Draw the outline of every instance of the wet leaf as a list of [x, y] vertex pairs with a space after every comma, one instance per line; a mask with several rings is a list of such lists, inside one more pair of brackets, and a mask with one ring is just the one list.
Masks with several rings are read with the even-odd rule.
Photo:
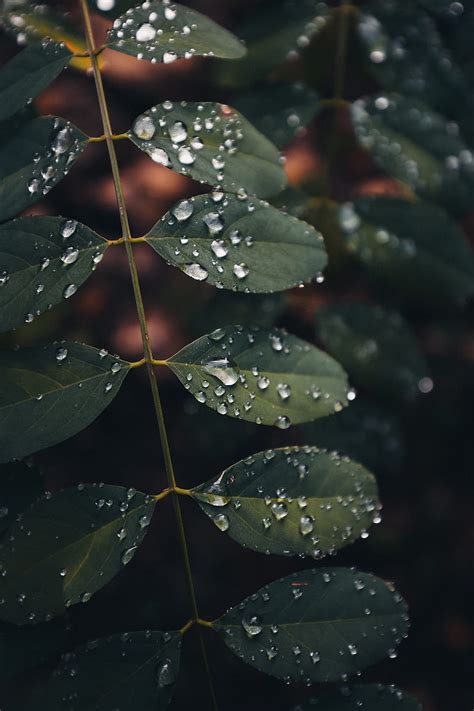
[[168, 64], [179, 58], [189, 59], [194, 56], [213, 56], [228, 59], [236, 59], [245, 55], [245, 48], [236, 37], [204, 15], [177, 3], [165, 4], [160, 1], [152, 1], [143, 6], [136, 6], [121, 17], [116, 19], [108, 35], [107, 46], [123, 53], [157, 62]]
[[403, 318], [396, 312], [387, 310], [379, 306], [355, 303], [340, 303], [319, 310], [316, 318], [318, 331], [323, 343], [328, 350], [347, 370], [355, 385], [397, 401], [412, 401], [423, 392], [429, 392], [434, 385], [428, 375], [428, 368], [414, 336]]
[[353, 204], [345, 204], [340, 211], [341, 226], [346, 233], [349, 249], [356, 254], [371, 274], [403, 300], [420, 302], [432, 309], [434, 303], [463, 305], [474, 292], [474, 257], [471, 249], [461, 230], [443, 209], [429, 203], [412, 203], [395, 198], [375, 197], [358, 198]]
[[69, 438], [89, 425], [109, 404], [117, 393], [129, 369], [129, 364], [87, 345], [70, 342], [62, 342], [41, 346], [34, 346], [0, 353], [0, 462], [6, 462], [15, 458], [20, 458]]
[[193, 489], [192, 494], [203, 510], [219, 528], [245, 547], [264, 553], [291, 555], [302, 554], [320, 558], [339, 549], [355, 540], [370, 527], [374, 519], [379, 520], [379, 505], [377, 487], [374, 477], [360, 465], [336, 454], [327, 452], [314, 447], [305, 446], [270, 450], [253, 455], [228, 468], [216, 478]]
[[0, 563], [3, 574], [0, 584], [1, 595], [4, 600], [0, 610], [0, 619], [20, 624], [40, 622], [61, 614], [71, 605], [87, 601], [123, 569], [132, 558], [143, 538], [154, 511], [155, 499], [132, 489], [101, 484], [81, 485], [46, 495], [25, 512], [18, 523], [13, 524], [0, 544]]
[[44, 493], [43, 481], [38, 469], [24, 462], [14, 462], [0, 466], [0, 536], [16, 520], [17, 516], [25, 510]]
[[306, 342], [281, 330], [266, 330], [236, 326], [228, 326], [217, 330], [194, 341], [168, 360], [167, 364], [183, 384], [199, 402], [204, 403], [219, 413], [261, 424], [274, 425], [284, 430], [291, 425], [331, 414], [342, 409], [347, 402], [347, 380], [344, 372], [337, 362], [325, 353]]
[[214, 193], [210, 195], [200, 195], [180, 202], [155, 225], [145, 238], [162, 257], [191, 277], [199, 281], [205, 281], [218, 287], [246, 293], [267, 293], [284, 290], [319, 277], [327, 261], [322, 235], [309, 225], [276, 209], [267, 203], [259, 200], [242, 199], [232, 194]]
[[380, 95], [374, 98], [356, 101], [352, 106], [352, 118], [358, 142], [369, 151], [376, 162], [390, 175], [409, 184], [412, 189], [423, 197], [439, 202], [456, 215], [464, 214], [471, 209], [474, 192], [474, 157], [462, 138], [457, 125], [447, 120], [416, 99], [394, 95]]
[[282, 148], [299, 135], [304, 134], [305, 127], [318, 112], [318, 94], [298, 81], [293, 83], [280, 83], [257, 87], [251, 90], [236, 96], [233, 101], [235, 106], [257, 129], [274, 143], [277, 147]]
[[36, 316], [74, 294], [77, 289], [91, 274], [101, 260], [108, 243], [89, 228], [74, 221], [56, 217], [38, 216], [19, 218], [0, 226], [0, 332], [7, 331], [26, 322], [31, 322]]
[[324, 690], [315, 698], [300, 706], [295, 707], [292, 711], [358, 711], [362, 708], [366, 711], [411, 711], [422, 711], [422, 707], [415, 699], [393, 685], [387, 686], [380, 684], [345, 686], [336, 689]]
[[213, 625], [233, 652], [247, 663], [266, 673], [286, 681], [314, 682], [343, 680], [388, 656], [396, 656], [395, 649], [407, 632], [408, 626], [407, 608], [403, 599], [391, 586], [375, 576], [344, 568], [320, 568], [298, 572], [269, 584], [223, 615]]
[[165, 102], [152, 108], [137, 118], [129, 135], [132, 141], [156, 162], [211, 186], [220, 186], [230, 192], [238, 192], [265, 197], [278, 193], [285, 187], [286, 179], [277, 149], [242, 116], [236, 111], [225, 105], [208, 102], [196, 103], [179, 103]]
[[31, 700], [27, 711], [43, 708], [55, 711], [64, 708], [64, 699], [67, 699], [67, 711], [117, 711], [136, 711], [159, 711], [167, 707], [172, 697], [179, 672], [181, 636], [178, 632], [141, 631], [116, 634], [108, 638], [93, 640], [63, 656], [62, 662], [42, 689]]
[[319, 0], [298, 0], [298, 4], [277, 0], [269, 0], [256, 10], [252, 10], [251, 16], [236, 28], [236, 34], [245, 41], [247, 48], [247, 55], [236, 63], [220, 63], [217, 68], [216, 79], [219, 84], [231, 87], [249, 86], [265, 77], [269, 72], [287, 59], [296, 60], [300, 52], [309, 45], [312, 38], [325, 26], [329, 13], [326, 3]]
[[107, 17], [111, 17], [115, 18], [118, 17], [137, 4], [136, 0], [89, 0], [89, 4], [92, 9]]
[[64, 177], [87, 145], [88, 138], [72, 124], [59, 118], [51, 117], [42, 117], [30, 121], [20, 126], [9, 141], [2, 143], [0, 147], [0, 221], [5, 221], [37, 202]]
[[60, 73], [68, 64], [72, 56], [70, 50], [61, 44], [47, 39], [40, 43], [36, 43], [26, 48], [0, 69], [0, 121], [5, 120], [22, 108], [33, 98], [42, 92]]
[[307, 209], [310, 198], [304, 191], [293, 186], [288, 186], [279, 194], [272, 198], [271, 203], [273, 206], [295, 217], [303, 218]]

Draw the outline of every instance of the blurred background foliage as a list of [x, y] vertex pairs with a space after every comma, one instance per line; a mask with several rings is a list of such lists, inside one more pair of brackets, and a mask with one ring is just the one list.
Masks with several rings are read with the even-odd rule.
[[[153, 348], [157, 357], [167, 357], [199, 335], [225, 323], [280, 325], [330, 351], [346, 368], [359, 396], [345, 412], [284, 432], [224, 418], [196, 403], [167, 372], [160, 373], [175, 466], [181, 486], [192, 487], [247, 455], [274, 445], [309, 443], [336, 449], [366, 464], [377, 475], [384, 507], [383, 521], [369, 536], [338, 555], [337, 564], [352, 564], [394, 581], [410, 605], [413, 628], [397, 659], [366, 672], [363, 679], [394, 683], [414, 693], [428, 711], [472, 709], [473, 625], [472, 621], [474, 520], [472, 514], [473, 289], [471, 243], [474, 235], [473, 118], [474, 100], [474, 3], [434, 0], [343, 3], [272, 0], [190, 0], [186, 4], [212, 17], [248, 42], [249, 56], [235, 63], [195, 59], [156, 66], [106, 49], [101, 57], [114, 131], [125, 132], [139, 113], [164, 99], [215, 100], [236, 106], [285, 152], [290, 188], [273, 202], [322, 230], [330, 257], [325, 281], [278, 296], [241, 296], [197, 284], [163, 262], [147, 246], [136, 246]], [[0, 624], [0, 668], [3, 707], [8, 710], [56, 661], [58, 654], [88, 639], [127, 629], [172, 629], [184, 623], [189, 605], [171, 506], [166, 501], [153, 520], [152, 529], [131, 565], [85, 606], [72, 609], [66, 621], [24, 630]], [[155, 492], [164, 487], [165, 477], [145, 373], [137, 370], [101, 419], [69, 441], [34, 456], [48, 490], [98, 480]], [[84, 341], [131, 359], [141, 358], [141, 342], [124, 250], [108, 250], [99, 270], [71, 300], [1, 339], [3, 345], [45, 342], [58, 337]], [[242, 550], [184, 501], [201, 615], [212, 619], [261, 585], [295, 569], [292, 561]], [[119, 237], [119, 222], [105, 145], [93, 143], [72, 172], [30, 214], [59, 214], [81, 221], [108, 238]], [[142, 235], [179, 197], [201, 193], [203, 187], [152, 162], [129, 142], [117, 143], [125, 193], [134, 236]], [[209, 643], [217, 690], [227, 709], [287, 708], [307, 698], [311, 691], [286, 687], [244, 665], [210, 635]], [[87, 60], [79, 60], [34, 103], [38, 113], [64, 116], [92, 136], [102, 133], [93, 83], [87, 73]], [[174, 708], [207, 707], [207, 693], [194, 632], [187, 637]], [[77, 2], [50, 2], [46, 12], [32, 14], [38, 30], [66, 40], [76, 51], [83, 51]], [[97, 36], [103, 38], [112, 18], [134, 3], [118, 1], [110, 12], [106, 2], [91, 0]], [[8, 25], [0, 43], [2, 64], [18, 50]], [[7, 496], [20, 509], [25, 503], [13, 480]], [[37, 470], [25, 468], [24, 477], [39, 487]], [[4, 0], [2, 11], [22, 4], [20, 0]], [[437, 205], [416, 202], [420, 197]]]

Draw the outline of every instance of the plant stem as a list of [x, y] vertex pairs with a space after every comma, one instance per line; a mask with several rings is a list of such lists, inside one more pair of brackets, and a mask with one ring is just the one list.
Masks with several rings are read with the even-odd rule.
[[[105, 138], [109, 156], [124, 242], [126, 250], [141, 333], [144, 355], [162, 447], [169, 488], [173, 490], [177, 488], [162, 404], [153, 363], [153, 356], [137, 267], [133, 253], [132, 238], [114, 143], [114, 139], [95, 43], [87, 0], [79, 0], [84, 21], [86, 41], [90, 56]], [[191, 599], [194, 619], [199, 620], [199, 613], [191, 568], [187, 542], [179, 497], [175, 495], [173, 501], [183, 555], [185, 571]], [[200, 633], [200, 640], [203, 659], [209, 682], [210, 693], [214, 710], [218, 710], [204, 639]]]

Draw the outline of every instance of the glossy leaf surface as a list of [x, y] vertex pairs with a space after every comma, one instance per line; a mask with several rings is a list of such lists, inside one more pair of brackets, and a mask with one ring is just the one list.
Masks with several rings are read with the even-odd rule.
[[325, 266], [327, 261], [322, 235], [309, 225], [276, 209], [263, 201], [252, 199], [241, 199], [232, 194], [215, 193], [210, 195], [201, 195], [180, 202], [155, 225], [145, 238], [162, 257], [191, 277], [199, 281], [205, 281], [219, 287], [247, 293], [265, 293], [284, 290], [316, 278]]
[[190, 8], [177, 3], [169, 4], [153, 0], [144, 6], [137, 6], [129, 10], [122, 16], [115, 20], [112, 30], [108, 34], [108, 46], [121, 52], [156, 62], [170, 63], [179, 58], [190, 58], [194, 56], [214, 56], [229, 59], [236, 59], [245, 55], [245, 48], [236, 37], [207, 17]]
[[0, 146], [0, 221], [5, 221], [37, 202], [64, 177], [87, 145], [88, 139], [79, 129], [62, 119], [53, 117], [41, 117], [25, 123], [11, 136], [11, 140], [3, 142]]
[[0, 545], [0, 563], [4, 574], [0, 583], [0, 590], [4, 602], [1, 607], [0, 618], [18, 624], [42, 621], [61, 614], [71, 605], [87, 601], [129, 563], [145, 534], [154, 510], [155, 498], [114, 485], [83, 485], [46, 495], [25, 512], [20, 521], [11, 527]]
[[20, 218], [0, 225], [0, 285], [0, 331], [7, 331], [26, 322], [30, 322], [37, 316], [66, 298], [70, 298], [91, 274], [101, 260], [108, 243], [89, 228], [74, 221], [56, 217], [37, 216]]
[[284, 430], [293, 424], [311, 420], [341, 410], [347, 401], [347, 380], [344, 372], [337, 362], [325, 353], [306, 342], [281, 330], [246, 329], [240, 326], [228, 326], [217, 330], [194, 341], [168, 360], [167, 364], [184, 385], [198, 400], [220, 413], [262, 424], [274, 425]]
[[380, 684], [346, 686], [327, 691], [323, 690], [319, 696], [300, 706], [295, 707], [292, 711], [358, 711], [362, 709], [366, 711], [421, 711], [422, 707], [414, 698], [394, 686], [384, 686]]
[[69, 438], [89, 425], [109, 404], [117, 393], [129, 369], [129, 364], [89, 346], [71, 342], [63, 342], [40, 346], [34, 346], [0, 353], [0, 461], [5, 462], [15, 458], [20, 458]]
[[244, 661], [272, 676], [289, 681], [314, 682], [345, 680], [346, 675], [352, 675], [390, 655], [395, 655], [395, 648], [406, 634], [408, 627], [407, 607], [403, 599], [391, 586], [375, 576], [344, 568], [320, 568], [298, 572], [269, 584], [226, 613], [214, 623], [214, 628], [219, 632], [230, 649]]
[[278, 193], [286, 186], [286, 179], [277, 149], [242, 116], [236, 111], [226, 105], [208, 102], [197, 103], [185, 102], [177, 103], [165, 102], [154, 107], [138, 117], [129, 133], [131, 140], [156, 162], [211, 186], [222, 186], [226, 191], [267, 197]]
[[357, 255], [371, 274], [403, 299], [423, 303], [431, 308], [434, 302], [440, 304], [448, 303], [462, 305], [474, 292], [474, 255], [462, 231], [445, 211], [429, 203], [413, 203], [396, 198], [368, 197], [358, 199], [352, 204], [345, 204], [340, 211], [341, 226], [346, 233], [349, 249]]
[[259, 552], [290, 555], [303, 554], [319, 558], [335, 551], [358, 538], [378, 517], [379, 505], [377, 487], [374, 477], [360, 465], [336, 454], [320, 450], [315, 447], [304, 446], [270, 450], [253, 455], [228, 468], [218, 477], [193, 489], [193, 496], [218, 528], [243, 545]]
[[429, 392], [434, 385], [428, 376], [428, 368], [414, 336], [406, 323], [398, 313], [376, 306], [353, 303], [341, 303], [320, 310], [316, 317], [318, 331], [323, 342], [330, 353], [342, 363], [356, 386], [363, 387], [376, 394], [382, 394], [399, 401], [413, 400], [422, 392]]
[[50, 40], [44, 40], [43, 42], [33, 44], [23, 50], [0, 69], [0, 121], [7, 119], [24, 106], [33, 98], [39, 94], [54, 80], [70, 61], [72, 54], [66, 46]]
[[167, 707], [172, 697], [179, 670], [181, 635], [176, 632], [142, 631], [117, 634], [107, 638], [93, 640], [64, 656], [62, 661], [42, 690], [34, 695], [27, 710], [43, 708], [55, 711], [64, 708], [64, 699], [68, 698], [67, 705], [68, 711], [150, 711], [160, 711]]

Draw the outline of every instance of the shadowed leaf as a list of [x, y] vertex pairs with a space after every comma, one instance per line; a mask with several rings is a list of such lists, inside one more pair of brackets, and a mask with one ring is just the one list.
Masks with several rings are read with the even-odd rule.
[[345, 686], [327, 691], [323, 690], [318, 697], [294, 708], [293, 711], [358, 711], [362, 709], [366, 711], [421, 711], [422, 707], [415, 699], [393, 685], [389, 686], [384, 686], [380, 684]]
[[81, 602], [86, 602], [115, 576], [132, 558], [145, 533], [154, 511], [155, 499], [142, 493], [116, 486], [91, 484], [82, 485], [44, 496], [23, 514], [20, 521], [11, 527], [0, 545], [0, 565], [4, 574], [0, 582], [1, 597], [4, 601], [0, 610], [0, 619], [18, 624], [41, 622], [64, 613], [68, 606]]
[[0, 536], [15, 521], [18, 516], [44, 493], [44, 487], [42, 478], [38, 469], [24, 462], [14, 462], [5, 464], [0, 467]]
[[266, 293], [284, 290], [316, 278], [325, 266], [327, 261], [322, 236], [306, 223], [294, 218], [259, 200], [243, 200], [234, 195], [218, 193], [198, 196], [180, 202], [155, 225], [145, 238], [162, 257], [191, 277], [224, 288], [247, 293]]
[[332, 553], [357, 539], [379, 515], [377, 486], [374, 477], [360, 465], [334, 453], [330, 454], [315, 447], [304, 446], [270, 450], [253, 455], [228, 468], [217, 478], [195, 488], [192, 494], [203, 510], [218, 527], [244, 546], [260, 552], [289, 555], [304, 554], [319, 558]]
[[0, 353], [0, 463], [22, 457], [67, 439], [88, 426], [106, 408], [117, 393], [129, 369], [129, 364], [87, 345], [70, 342], [63, 342], [40, 346], [34, 346]]
[[132, 141], [156, 162], [211, 186], [221, 186], [229, 192], [238, 192], [265, 197], [278, 193], [286, 186], [286, 179], [277, 149], [242, 116], [236, 111], [225, 105], [210, 102], [194, 103], [179, 103], [165, 102], [152, 108], [137, 118], [129, 135]]
[[240, 326], [228, 326], [217, 330], [194, 341], [168, 360], [167, 364], [187, 389], [200, 402], [223, 414], [261, 424], [274, 425], [284, 430], [291, 425], [307, 421], [339, 411], [347, 402], [347, 380], [344, 372], [337, 362], [325, 353], [306, 342], [279, 329], [269, 331], [256, 328], [246, 329]]
[[407, 607], [403, 599], [391, 586], [375, 576], [344, 568], [321, 568], [299, 572], [269, 584], [226, 613], [213, 624], [231, 650], [244, 661], [263, 672], [281, 679], [305, 683], [343, 680], [388, 656], [396, 656], [395, 648], [406, 635], [408, 627]]

